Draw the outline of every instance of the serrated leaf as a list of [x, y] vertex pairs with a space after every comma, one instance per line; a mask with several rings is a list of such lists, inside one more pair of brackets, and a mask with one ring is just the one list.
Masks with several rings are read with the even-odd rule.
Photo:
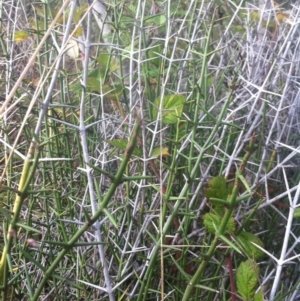
[[214, 200], [215, 201], [211, 201], [213, 204], [213, 212], [220, 216], [224, 216], [226, 208], [224, 204], [220, 203], [219, 203]]
[[87, 87], [90, 91], [95, 92], [100, 92], [100, 85], [102, 85], [104, 84], [102, 80], [101, 73], [100, 69], [97, 68], [89, 72], [88, 76]]
[[[103, 75], [104, 77], [103, 69], [99, 68], [97, 68], [89, 72], [87, 84], [87, 88], [89, 92], [100, 93], [106, 95], [104, 96], [110, 99], [110, 100], [119, 101], [119, 98], [122, 93], [123, 89], [123, 88], [122, 84], [120, 84], [116, 83], [112, 86], [106, 83], [104, 83], [104, 80]], [[78, 84], [77, 84], [73, 86], [73, 90], [75, 91], [79, 91], [83, 88]]]
[[[150, 58], [151, 60], [151, 64], [158, 68], [160, 65], [161, 61], [161, 57], [158, 55], [162, 53], [162, 49], [161, 45], [156, 45], [147, 52], [149, 60]], [[159, 72], [157, 71], [156, 71], [157, 73]]]
[[209, 232], [213, 234], [217, 233], [216, 232], [216, 229], [218, 229], [221, 223], [221, 218], [217, 215], [213, 213], [208, 213], [204, 215], [204, 222], [203, 220], [204, 225]]
[[231, 233], [235, 233], [236, 231], [236, 223], [233, 217], [229, 217], [231, 218], [229, 219], [226, 227], [226, 232]]
[[19, 43], [23, 41], [28, 39], [29, 35], [27, 32], [23, 31], [16, 31], [14, 35], [14, 41], [17, 43]]
[[258, 245], [263, 248], [264, 247], [263, 243], [258, 237], [251, 233], [247, 232], [241, 232], [236, 238], [243, 248], [244, 251], [249, 258], [258, 259], [264, 256], [265, 254], [258, 248], [251, 243], [252, 242]]
[[102, 93], [105, 94], [106, 97], [113, 101], [117, 101], [118, 102], [122, 93], [123, 89], [123, 86], [120, 84], [114, 84], [114, 85], [112, 88], [110, 85], [106, 84], [102, 87]]
[[98, 76], [99, 76], [104, 79], [105, 75], [106, 75], [107, 71], [112, 71], [113, 64], [113, 60], [110, 60], [111, 56], [111, 54], [107, 53], [100, 53], [96, 60], [97, 60], [98, 64], [98, 69], [97, 67], [98, 72]]
[[156, 68], [154, 68], [150, 70], [145, 74], [144, 75], [148, 77], [146, 78], [154, 78], [154, 79], [158, 78], [159, 74], [159, 70]]
[[161, 14], [159, 15], [154, 15], [149, 17], [145, 19], [145, 25], [148, 26], [154, 24], [157, 26], [160, 26], [166, 23], [166, 19], [165, 15]]
[[300, 208], [296, 208], [294, 212], [294, 216], [293, 214], [294, 218], [299, 218], [300, 216]]
[[216, 198], [225, 199], [227, 198], [226, 179], [222, 176], [216, 176], [209, 180], [208, 184], [209, 188], [206, 191], [206, 197], [208, 198], [212, 197]]
[[244, 262], [241, 263], [237, 270], [236, 275], [237, 290], [240, 295], [246, 300], [251, 300], [253, 297], [258, 284], [259, 276], [259, 268], [257, 264], [254, 260], [250, 259], [249, 259]]
[[125, 7], [128, 8], [129, 11], [131, 16], [134, 16], [135, 15], [137, 10], [137, 6], [132, 4], [127, 4], [129, 5]]
[[[125, 150], [128, 144], [128, 140], [124, 139], [116, 139], [112, 140], [105, 140], [108, 144], [121, 150]], [[143, 153], [142, 150], [136, 147], [135, 147], [133, 151], [133, 154], [138, 157], [141, 157]]]
[[[171, 124], [176, 123], [181, 116], [182, 115], [183, 107], [185, 102], [185, 98], [183, 95], [175, 94], [173, 95], [169, 95], [164, 97], [161, 105], [162, 112], [161, 113], [162, 123], [167, 124]], [[157, 97], [155, 100], [153, 108], [153, 116], [155, 119], [158, 117], [158, 113], [160, 108], [160, 104], [161, 98]]]
[[106, 66], [108, 63], [111, 56], [109, 53], [102, 52], [104, 53], [100, 53], [98, 57], [96, 59], [99, 64], [99, 68], [97, 69], [100, 69]]
[[157, 147], [159, 148], [154, 148], [151, 154], [151, 157], [158, 157], [162, 156], [162, 157], [166, 156], [170, 156], [169, 151], [168, 153], [168, 148], [166, 147]]
[[[219, 229], [222, 219], [219, 215], [212, 213], [208, 213], [204, 215], [204, 222], [203, 220], [204, 225], [209, 232], [213, 234], [217, 233], [216, 232], [216, 229]], [[233, 217], [231, 217], [228, 222], [226, 228], [226, 232], [233, 233], [236, 231], [236, 227], [235, 222]]]
[[254, 295], [253, 301], [264, 301], [264, 296], [263, 287], [258, 293]]
[[[208, 186], [209, 186], [205, 193], [205, 195], [208, 199], [213, 198], [227, 200], [228, 192], [228, 190], [226, 186], [226, 179], [222, 176], [217, 176], [208, 181]], [[218, 205], [220, 204], [214, 204], [217, 202], [211, 201], [212, 204]]]

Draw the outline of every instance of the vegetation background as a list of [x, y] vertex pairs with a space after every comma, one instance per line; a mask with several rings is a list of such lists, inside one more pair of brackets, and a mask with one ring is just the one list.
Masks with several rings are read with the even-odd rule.
[[299, 300], [299, 166], [300, 138], [299, 112], [300, 100], [299, 87], [300, 69], [299, 27], [300, 1], [290, 1], [280, 4], [271, 1], [139, 0], [51, 1], [9, 0], [0, 2], [0, 108], [1, 192], [0, 207], [1, 236], [0, 285], [3, 300], [193, 300]]

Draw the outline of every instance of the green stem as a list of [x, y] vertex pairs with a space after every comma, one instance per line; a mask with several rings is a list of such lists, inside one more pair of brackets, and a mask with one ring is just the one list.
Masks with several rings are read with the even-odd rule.
[[129, 142], [125, 151], [124, 159], [115, 177], [115, 181], [113, 182], [103, 200], [99, 205], [98, 209], [95, 214], [95, 215], [90, 218], [73, 236], [67, 243], [66, 245], [44, 274], [43, 278], [36, 290], [34, 295], [31, 301], [37, 301], [42, 291], [48, 280], [53, 274], [55, 269], [59, 263], [78, 240], [87, 230], [90, 227], [98, 220], [101, 215], [104, 208], [106, 208], [108, 203], [112, 198], [118, 186], [122, 181], [123, 175], [131, 156], [136, 144], [137, 138], [138, 133], [140, 128], [140, 120], [137, 120], [136, 124], [134, 128]]
[[[163, 231], [157, 239], [151, 258], [149, 260], [149, 267], [145, 274], [144, 279], [151, 279], [152, 272], [156, 263], [157, 257], [158, 252], [161, 247], [161, 243], [164, 239], [171, 226], [173, 220], [182, 204], [182, 198], [186, 197], [192, 183], [191, 181], [187, 181], [184, 186], [171, 212], [164, 224]], [[198, 167], [203, 159], [205, 152], [209, 146], [219, 128], [223, 122], [223, 118], [232, 99], [232, 91], [229, 92], [228, 98], [222, 108], [214, 127], [211, 132], [209, 136], [202, 147], [200, 147], [200, 152], [195, 161], [194, 165], [189, 178], [193, 179], [198, 171]], [[137, 299], [137, 301], [145, 300], [147, 295], [144, 294], [147, 281], [143, 281], [141, 286], [140, 293]], [[169, 190], [164, 197], [164, 202], [168, 202], [170, 197], [171, 190]]]
[[217, 231], [209, 249], [204, 256], [202, 261], [196, 272], [188, 284], [183, 297], [181, 301], [189, 301], [192, 292], [195, 286], [199, 281], [209, 261], [214, 254], [216, 249], [219, 242], [219, 238], [225, 234], [226, 230], [227, 224], [234, 211], [238, 195], [240, 177], [243, 173], [246, 165], [251, 155], [255, 149], [254, 140], [254, 135], [251, 139], [246, 153], [239, 168], [236, 173], [234, 185], [229, 201], [229, 207], [226, 211], [219, 228]]
[[[38, 162], [39, 153], [37, 144], [34, 140], [30, 146], [28, 153], [25, 159], [22, 174], [19, 185], [18, 192], [14, 204], [13, 213], [13, 217], [10, 223], [7, 234], [7, 241], [4, 247], [0, 263], [0, 282], [3, 287], [6, 287], [7, 283], [7, 277], [3, 277], [7, 272], [7, 257], [9, 256], [14, 236], [13, 233], [16, 233], [17, 224], [19, 219], [21, 208], [26, 195], [27, 190], [32, 179], [34, 174], [35, 169], [37, 168]], [[33, 161], [34, 163], [31, 169], [30, 169]]]

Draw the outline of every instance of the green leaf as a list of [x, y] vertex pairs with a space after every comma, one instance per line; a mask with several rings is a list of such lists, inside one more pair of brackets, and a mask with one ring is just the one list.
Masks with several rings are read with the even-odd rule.
[[[124, 150], [124, 152], [126, 148], [128, 143], [128, 140], [124, 139], [116, 139], [112, 140], [105, 140], [108, 144], [121, 150]], [[140, 149], [136, 147], [135, 147], [133, 151], [133, 154], [138, 157], [141, 157], [143, 155], [143, 151]]]
[[[109, 63], [111, 63], [110, 61], [111, 55], [108, 53], [100, 53], [98, 57], [97, 56], [98, 67], [97, 69], [100, 76], [100, 77], [104, 79], [105, 76], [107, 71], [107, 68], [110, 69]], [[90, 77], [90, 74], [89, 75]]]
[[[12, 218], [11, 215], [12, 217], [12, 212], [11, 212], [6, 209], [2, 207], [2, 203], [0, 206], [0, 213], [5, 217], [6, 221], [6, 222], [10, 222]], [[1, 222], [3, 222], [3, 220], [1, 217]]]
[[[149, 50], [147, 53], [148, 54], [148, 58], [151, 59], [150, 61], [154, 66], [158, 68], [160, 66], [161, 62], [161, 56], [158, 55], [162, 53], [162, 49], [161, 45], [156, 45], [150, 49]], [[154, 71], [158, 74], [159, 70]]]
[[[219, 229], [222, 219], [219, 215], [212, 213], [208, 213], [204, 215], [204, 225], [210, 233], [214, 234], [216, 233], [216, 229]], [[226, 228], [226, 232], [233, 233], [236, 231], [236, 225], [233, 217], [231, 217], [228, 222]]]
[[236, 231], [236, 223], [233, 217], [230, 217], [226, 226], [226, 232], [231, 233], [235, 233]]
[[102, 78], [101, 70], [97, 68], [89, 72], [88, 77], [87, 85], [87, 89], [94, 92], [100, 92], [100, 84], [102, 85], [104, 84]]
[[300, 208], [296, 208], [294, 212], [294, 216], [293, 214], [294, 218], [299, 218], [300, 216]]
[[17, 43], [19, 43], [23, 41], [28, 39], [29, 38], [29, 34], [27, 32], [23, 31], [16, 31], [14, 35], [14, 41]]
[[218, 229], [221, 223], [221, 217], [213, 213], [208, 213], [206, 214], [205, 214], [203, 218], [204, 218], [204, 225], [209, 232], [215, 235], [216, 229]]
[[147, 26], [155, 24], [156, 26], [160, 26], [166, 23], [166, 19], [165, 15], [159, 14], [161, 15], [154, 15], [149, 17], [145, 19], [145, 25]]
[[166, 156], [170, 156], [169, 152], [168, 151], [168, 147], [157, 147], [159, 148], [155, 148], [152, 150], [151, 157], [158, 157], [162, 156], [162, 157]]
[[[186, 99], [183, 95], [175, 94], [164, 97], [161, 106], [162, 111], [160, 116], [162, 117], [162, 123], [165, 124], [171, 124], [176, 123], [181, 116], [182, 114], [184, 104], [186, 100]], [[157, 97], [155, 100], [153, 108], [153, 116], [155, 119], [158, 117], [158, 113], [160, 108], [160, 104], [161, 98]]]
[[228, 195], [226, 184], [226, 179], [222, 176], [219, 176], [212, 178], [208, 183], [209, 188], [207, 189], [205, 194], [208, 199], [210, 198], [214, 198], [226, 200]]
[[148, 79], [152, 78], [157, 79], [159, 75], [159, 71], [160, 72], [157, 68], [153, 68], [149, 70], [144, 74], [144, 73], [142, 74], [148, 78]]
[[[92, 92], [100, 94], [100, 93], [104, 95], [111, 100], [116, 101], [118, 101], [122, 93], [123, 89], [122, 85], [118, 83], [112, 86], [106, 83], [104, 83], [104, 79], [106, 67], [104, 66], [93, 70], [88, 74], [87, 87], [88, 92]], [[77, 92], [81, 90], [82, 86], [79, 84], [75, 84], [72, 88], [73, 91]]]
[[251, 233], [247, 232], [241, 232], [236, 238], [237, 240], [243, 248], [244, 251], [246, 255], [250, 258], [256, 259], [256, 260], [264, 256], [265, 254], [258, 248], [251, 243], [252, 242], [258, 245], [263, 248], [264, 247], [263, 243], [258, 237]]
[[251, 300], [253, 297], [258, 284], [259, 276], [259, 268], [257, 264], [254, 260], [250, 259], [249, 259], [244, 262], [241, 263], [237, 270], [236, 276], [237, 288], [238, 293], [246, 300]]
[[213, 178], [208, 182], [208, 188], [205, 193], [205, 195], [209, 200], [210, 203], [214, 205], [214, 210], [221, 216], [223, 216], [224, 212], [225, 204], [229, 202], [227, 202], [228, 196], [231, 192], [232, 190], [232, 186], [227, 186], [226, 182], [226, 178], [222, 176], [218, 176]]
[[206, 84], [207, 88], [211, 87], [214, 82], [215, 79], [216, 78], [212, 76], [207, 78], [207, 83]]
[[263, 287], [258, 293], [254, 295], [253, 301], [264, 301], [264, 298]]

